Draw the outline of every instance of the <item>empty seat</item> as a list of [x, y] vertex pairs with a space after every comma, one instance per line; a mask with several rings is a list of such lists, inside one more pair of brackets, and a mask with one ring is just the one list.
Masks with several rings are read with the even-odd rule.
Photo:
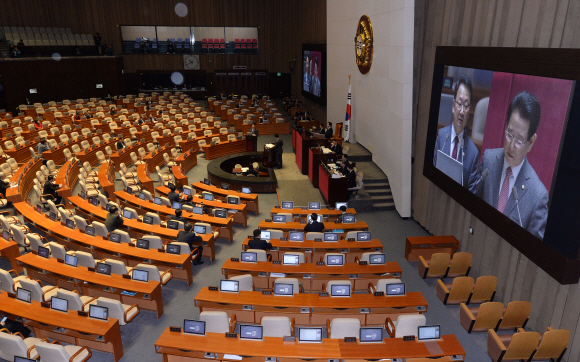
[[387, 318], [385, 325], [387, 332], [391, 338], [401, 338], [405, 336], [413, 335], [417, 338], [418, 331], [418, 327], [425, 326], [426, 322], [426, 318], [424, 314], [405, 314], [403, 315], [399, 315], [395, 321], [392, 321], [390, 317]]
[[327, 326], [328, 338], [333, 339], [343, 339], [346, 337], [354, 337], [358, 338], [360, 330], [360, 320], [356, 318], [335, 318], [331, 321], [327, 319]]
[[260, 323], [263, 328], [263, 336], [268, 337], [275, 337], [294, 336], [295, 320], [293, 317], [291, 321], [289, 317], [280, 316], [263, 316]]
[[204, 311], [199, 314], [199, 320], [206, 322], [206, 332], [215, 333], [233, 333], [235, 329], [236, 323], [236, 317], [234, 313], [230, 319], [226, 312], [218, 311]]

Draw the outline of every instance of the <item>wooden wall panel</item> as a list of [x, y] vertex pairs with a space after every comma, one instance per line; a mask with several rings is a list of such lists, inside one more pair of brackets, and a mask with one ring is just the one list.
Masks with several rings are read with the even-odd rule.
[[[568, 329], [572, 335], [566, 358], [570, 361], [580, 361], [580, 285], [560, 285], [542, 270], [443, 192], [422, 175], [430, 101], [435, 49], [437, 45], [454, 46], [464, 45], [477, 46], [526, 47], [580, 47], [580, 2], [565, 0], [439, 0], [432, 1], [416, 0], [415, 37], [422, 39], [420, 56], [415, 55], [415, 66], [414, 83], [420, 87], [414, 94], [414, 149], [415, 161], [413, 165], [413, 217], [433, 234], [452, 234], [460, 240], [460, 250], [474, 253], [472, 273], [475, 278], [481, 275], [496, 275], [498, 279], [496, 299], [506, 304], [513, 300], [527, 300], [532, 302], [532, 311], [528, 326], [542, 333], [549, 326]], [[451, 215], [456, 221], [448, 221], [441, 215]], [[475, 230], [472, 236], [468, 231], [469, 226]]]
[[[188, 14], [180, 18], [174, 11], [175, 2], [160, 0], [145, 1], [135, 0], [21, 0], [0, 2], [0, 26], [46, 26], [69, 27], [76, 33], [101, 33], [103, 43], [112, 44], [116, 55], [121, 53], [121, 40], [120, 25], [223, 26], [254, 26], [258, 27], [260, 53], [256, 55], [200, 55], [201, 68], [209, 73], [217, 69], [232, 69], [232, 65], [243, 65], [250, 69], [264, 69], [274, 73], [289, 73], [289, 63], [296, 58], [296, 66], [292, 74], [292, 93], [300, 96], [301, 62], [301, 43], [326, 43], [326, 0], [246, 0], [242, 1], [220, 0], [209, 0], [183, 1], [188, 7]], [[124, 69], [126, 73], [133, 73], [139, 70], [183, 70], [183, 55], [125, 55]], [[316, 106], [315, 115], [319, 119], [326, 119], [326, 107]]]

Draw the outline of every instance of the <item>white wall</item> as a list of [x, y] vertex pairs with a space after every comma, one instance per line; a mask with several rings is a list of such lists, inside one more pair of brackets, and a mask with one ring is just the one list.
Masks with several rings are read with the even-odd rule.
[[[372, 152], [374, 161], [388, 177], [397, 211], [403, 217], [411, 216], [411, 161], [412, 139], [413, 41], [414, 31], [414, 0], [327, 0], [327, 84], [328, 94], [327, 119], [334, 123], [344, 121], [348, 89], [348, 75], [352, 75], [352, 102], [351, 142], [355, 140]], [[355, 61], [354, 39], [358, 20], [363, 15], [369, 16], [373, 27], [374, 41], [374, 52], [371, 70], [365, 75], [360, 73]]]

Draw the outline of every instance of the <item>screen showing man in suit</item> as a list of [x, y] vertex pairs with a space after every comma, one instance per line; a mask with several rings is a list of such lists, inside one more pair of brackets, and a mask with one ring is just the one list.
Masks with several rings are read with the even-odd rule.
[[304, 54], [303, 73], [303, 90], [309, 92], [310, 92], [311, 80], [311, 67], [310, 52], [306, 52], [309, 54]]
[[444, 66], [435, 144], [431, 161], [435, 167], [540, 240], [544, 240], [548, 222], [549, 208], [562, 140], [567, 122], [574, 82], [569, 80], [468, 68]]
[[451, 111], [452, 113], [452, 123], [440, 129], [436, 141], [433, 164], [446, 173], [452, 171], [447, 168], [438, 165], [444, 164], [441, 159], [439, 164], [437, 163], [440, 152], [443, 153], [440, 157], [448, 156], [457, 161], [456, 166], [462, 168], [462, 175], [461, 182], [463, 186], [473, 192], [475, 188], [479, 151], [468, 134], [469, 130], [466, 126], [469, 120], [473, 90], [473, 86], [470, 78], [465, 75], [461, 75], [455, 86], [455, 92], [452, 101]]
[[515, 96], [509, 106], [506, 119], [507, 123], [504, 133], [504, 148], [486, 149], [483, 155], [480, 170], [481, 175], [484, 170], [488, 170], [488, 176], [478, 185], [476, 193], [488, 203], [537, 237], [543, 239], [548, 213], [548, 191], [526, 158], [527, 154], [531, 151], [538, 137], [537, 131], [541, 117], [541, 107], [537, 98], [531, 92], [523, 91]]
[[322, 96], [321, 95], [321, 80], [322, 68], [321, 70], [322, 62], [322, 52], [306, 50], [303, 53], [303, 90], [312, 94], [318, 97]]

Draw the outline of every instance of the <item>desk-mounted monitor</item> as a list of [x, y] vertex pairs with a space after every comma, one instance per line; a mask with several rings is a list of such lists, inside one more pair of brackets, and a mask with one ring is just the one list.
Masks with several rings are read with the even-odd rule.
[[132, 215], [132, 212], [129, 210], [123, 210], [123, 218], [130, 219], [131, 219]]
[[322, 328], [318, 327], [301, 327], [303, 328], [299, 328], [299, 339], [298, 337], [299, 342], [310, 343], [321, 343], [322, 341]]
[[338, 210], [339, 210], [341, 206], [345, 206], [348, 210], [348, 202], [336, 202], [335, 205], [335, 209]]
[[192, 212], [195, 214], [202, 215], [203, 213], [203, 208], [198, 206], [194, 206]]
[[167, 222], [167, 228], [173, 230], [178, 230], [179, 225], [178, 221], [171, 221], [171, 220]]
[[260, 340], [260, 342], [263, 338], [263, 327], [260, 325], [246, 325], [242, 324], [241, 326], [240, 324], [240, 331], [239, 333], [240, 339], [253, 340]]
[[129, 185], [126, 189], [126, 192], [130, 195], [134, 194], [133, 193], [133, 190]]
[[137, 239], [135, 243], [135, 245], [137, 248], [144, 249], [148, 250], [149, 248], [149, 240], [147, 239]]
[[294, 209], [294, 202], [290, 201], [283, 201], [281, 204], [281, 208], [284, 209]]
[[66, 219], [65, 223], [66, 227], [71, 228], [69, 229], [74, 229], [75, 227], [75, 222], [71, 219]]
[[271, 240], [271, 231], [268, 231], [262, 230], [260, 234], [260, 239], [268, 241]]
[[96, 198], [92, 198], [90, 201], [93, 206], [98, 206], [99, 204], [99, 200]]
[[369, 264], [372, 265], [381, 265], [385, 264], [386, 260], [385, 254], [383, 253], [379, 253], [375, 254], [370, 254], [369, 257]]
[[233, 205], [238, 205], [240, 201], [241, 200], [237, 197], [233, 196], [227, 196], [227, 203]]
[[359, 338], [359, 342], [362, 343], [382, 343], [383, 341], [383, 328], [381, 327], [361, 327], [360, 329]]
[[15, 356], [14, 358], [14, 362], [37, 362], [37, 360], [35, 359], [26, 358], [26, 357]]
[[98, 262], [96, 268], [96, 273], [97, 273], [110, 276], [111, 274], [112, 269], [111, 265], [103, 263]]
[[214, 198], [213, 194], [209, 193], [203, 193], [203, 199], [207, 201], [213, 201], [214, 199]]
[[337, 242], [339, 238], [338, 235], [338, 233], [330, 232], [324, 232], [323, 235], [323, 240], [326, 242]]
[[184, 187], [183, 190], [183, 194], [187, 196], [191, 196], [192, 194], [192, 190], [189, 188]]
[[114, 232], [109, 235], [109, 239], [111, 242], [120, 243], [121, 241], [121, 234], [115, 233]]
[[292, 231], [289, 232], [289, 238], [288, 236], [289, 241], [304, 241], [304, 232]]
[[32, 292], [29, 290], [19, 287], [18, 286], [16, 295], [18, 300], [28, 303], [31, 303], [32, 297]]
[[78, 262], [78, 258], [77, 257], [72, 255], [66, 254], [65, 257], [64, 263], [67, 265], [74, 267], [77, 267]]
[[85, 234], [91, 236], [95, 236], [95, 228], [91, 226], [86, 226], [85, 229]]
[[89, 317], [92, 318], [102, 320], [108, 320], [108, 309], [109, 308], [95, 305], [90, 305], [89, 310]]
[[229, 190], [230, 186], [230, 185], [226, 183], [222, 183], [221, 186], [222, 189], [225, 190]]
[[229, 292], [235, 292], [235, 293], [239, 292], [239, 281], [233, 280], [221, 280], [220, 283], [220, 291]]
[[212, 185], [211, 184], [210, 180], [206, 178], [204, 178], [203, 183], [208, 186]]
[[245, 194], [251, 194], [251, 188], [249, 187], [242, 187], [241, 192]]
[[241, 252], [241, 259], [239, 259], [243, 262], [257, 262], [257, 253], [255, 252]]
[[320, 210], [321, 208], [321, 203], [319, 202], [309, 202], [308, 205], [308, 209], [311, 210]]
[[149, 272], [144, 270], [137, 269], [133, 269], [132, 272], [132, 279], [138, 281], [144, 282], [148, 282], [148, 276]]
[[68, 311], [68, 300], [66, 299], [56, 297], [52, 297], [51, 300], [51, 309], [57, 310], [58, 311], [67, 313]]
[[349, 297], [351, 294], [351, 285], [349, 284], [340, 284], [336, 285], [331, 285], [330, 296], [335, 297]]
[[3, 239], [7, 240], [5, 241], [9, 241], [11, 240], [11, 236], [9, 232], [4, 230], [2, 236], [3, 234]]
[[155, 203], [153, 204], [160, 205], [161, 205], [161, 198], [157, 197], [155, 197], [153, 201]]
[[394, 283], [390, 284], [386, 284], [386, 295], [389, 296], [400, 296], [405, 295], [405, 283]]
[[326, 258], [326, 265], [331, 266], [340, 266], [344, 265], [344, 255], [327, 255]]
[[146, 224], [152, 225], [153, 223], [153, 217], [149, 216], [143, 216], [143, 223]]
[[48, 218], [52, 221], [56, 221], [56, 213], [55, 213], [51, 211], [52, 212], [49, 212]]
[[214, 215], [216, 217], [223, 218], [227, 218], [227, 211], [225, 210], [215, 210]]
[[286, 221], [286, 216], [284, 215], [273, 215], [272, 220], [275, 223], [285, 223]]
[[39, 246], [38, 249], [38, 255], [44, 258], [48, 259], [50, 256], [50, 251], [47, 247]]
[[355, 223], [356, 222], [356, 218], [354, 214], [345, 213], [344, 215], [343, 213], [343, 223], [347, 224], [351, 223]]
[[364, 231], [366, 232], [357, 232], [357, 241], [370, 241], [371, 239], [371, 234], [372, 233]]
[[172, 208], [178, 210], [176, 209], [181, 209], [182, 204], [179, 202], [174, 202], [176, 201], [172, 202]]
[[281, 296], [293, 296], [294, 294], [294, 290], [293, 292], [294, 285], [290, 283], [275, 283], [274, 286], [274, 295]]
[[146, 199], [146, 195], [142, 192], [140, 192], [138, 196], [140, 198], [138, 199], [144, 200]]
[[194, 232], [197, 234], [206, 234], [206, 226], [202, 225], [194, 225]]
[[283, 257], [283, 265], [299, 265], [300, 263], [300, 259], [299, 255], [295, 254], [284, 254]]
[[418, 329], [418, 341], [430, 341], [439, 340], [441, 339], [440, 330], [440, 325], [434, 325], [432, 326], [419, 326]]
[[167, 244], [166, 248], [166, 252], [169, 254], [171, 254], [180, 255], [181, 251], [181, 245], [171, 244]]
[[189, 320], [185, 319], [184, 322], [183, 333], [188, 334], [198, 335], [205, 336], [205, 321]]
[[114, 205], [112, 205], [108, 203], [108, 204], [105, 205], [105, 209], [108, 213], [109, 211], [109, 209]]

